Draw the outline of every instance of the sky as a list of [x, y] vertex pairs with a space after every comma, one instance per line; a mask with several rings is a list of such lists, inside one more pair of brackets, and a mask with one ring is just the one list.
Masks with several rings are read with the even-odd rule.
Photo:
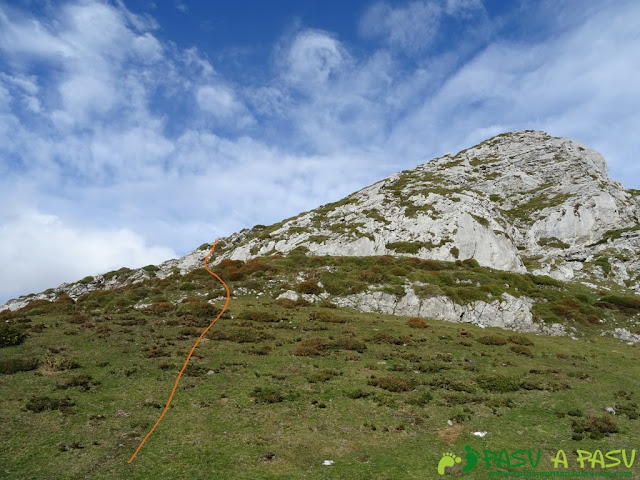
[[640, 3], [636, 0], [507, 0], [421, 0], [413, 1], [309, 0], [242, 0], [210, 2], [191, 0], [0, 0], [0, 301], [125, 266], [137, 267], [179, 257], [201, 244], [257, 224], [270, 224], [338, 199], [398, 171], [408, 169], [448, 152], [454, 153], [500, 132], [533, 129], [577, 140], [601, 152], [608, 160], [610, 176], [630, 188], [640, 188]]

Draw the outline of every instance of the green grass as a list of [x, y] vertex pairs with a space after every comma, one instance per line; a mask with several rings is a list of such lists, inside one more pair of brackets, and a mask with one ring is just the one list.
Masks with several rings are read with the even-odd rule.
[[545, 237], [538, 240], [538, 245], [545, 247], [558, 248], [562, 249], [566, 249], [570, 247], [570, 245], [562, 241], [555, 237]]
[[615, 240], [620, 238], [624, 233], [636, 231], [640, 231], [640, 224], [635, 226], [621, 229], [611, 230], [607, 231], [600, 240], [592, 245], [590, 246], [595, 246], [600, 245], [606, 243], [610, 240]]
[[[542, 194], [535, 196], [528, 201], [504, 212], [508, 217], [525, 222], [530, 222], [532, 217], [547, 208], [551, 208], [565, 203], [565, 202], [574, 195], [572, 194], [559, 193], [551, 197], [547, 194]], [[538, 188], [541, 189], [547, 188], [544, 184]], [[534, 193], [537, 189], [527, 193]]]
[[[639, 349], [599, 335], [599, 326], [583, 320], [593, 314], [612, 322], [634, 317], [640, 310], [638, 298], [621, 292], [602, 296], [588, 288], [540, 277], [493, 271], [471, 262], [442, 262], [403, 257], [309, 257], [301, 249], [288, 255], [222, 263], [214, 267], [234, 292], [243, 287], [266, 293], [233, 297], [227, 312], [198, 347], [167, 414], [131, 465], [127, 460], [159, 416], [181, 366], [196, 337], [216, 315], [223, 302], [208, 303], [223, 294], [220, 284], [203, 269], [161, 280], [155, 277], [134, 286], [106, 292], [95, 291], [74, 302], [66, 297], [54, 302], [35, 301], [20, 312], [0, 313], [4, 327], [26, 335], [22, 342], [0, 348], [0, 436], [0, 477], [11, 479], [34, 478], [159, 478], [308, 479], [436, 478], [435, 467], [445, 450], [463, 454], [465, 444], [480, 450], [540, 448], [547, 457], [559, 449], [614, 450], [639, 443], [640, 359]], [[347, 309], [272, 300], [282, 290], [323, 288], [343, 294], [373, 285], [398, 286], [407, 281], [424, 282], [463, 303], [482, 295], [527, 295], [546, 307], [539, 317], [553, 316], [580, 329], [581, 339], [545, 337], [424, 319], [362, 313]], [[603, 414], [608, 405], [619, 411], [612, 423]], [[180, 304], [186, 281], [194, 287]], [[487, 438], [472, 437], [471, 431], [489, 431]], [[132, 308], [138, 301], [151, 305], [143, 311]], [[331, 467], [321, 465], [323, 460], [335, 460]]]
[[414, 242], [400, 241], [398, 242], [390, 242], [385, 245], [387, 249], [393, 250], [398, 253], [407, 253], [416, 254], [421, 248], [425, 247], [425, 244], [421, 242]]

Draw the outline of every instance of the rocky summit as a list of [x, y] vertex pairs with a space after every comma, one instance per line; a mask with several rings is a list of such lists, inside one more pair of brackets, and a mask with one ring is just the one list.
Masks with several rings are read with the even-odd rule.
[[[409, 257], [458, 264], [576, 284], [602, 293], [633, 295], [640, 291], [640, 191], [630, 190], [608, 177], [606, 161], [601, 154], [570, 139], [553, 137], [541, 131], [524, 131], [501, 134], [453, 155], [447, 154], [411, 169], [396, 173], [347, 197], [270, 226], [257, 225], [220, 240], [213, 264], [293, 254], [339, 257]], [[501, 292], [471, 301], [460, 301], [443, 290], [425, 294], [425, 283], [407, 278], [395, 291], [374, 282], [354, 292], [332, 292], [320, 282], [312, 293], [281, 287], [264, 291], [276, 297], [314, 301], [330, 299], [333, 303], [366, 311], [417, 316], [549, 334], [572, 334], [572, 328], [561, 322], [541, 321], [534, 305], [546, 300], [531, 298], [509, 284]], [[109, 289], [200, 269], [209, 245], [203, 245], [181, 258], [133, 271], [125, 268], [8, 302], [2, 309], [17, 310], [33, 300], [53, 300], [64, 292], [75, 299], [96, 289]], [[639, 341], [640, 337], [627, 329], [612, 325], [608, 333], [628, 341]], [[304, 281], [311, 274], [299, 274]]]

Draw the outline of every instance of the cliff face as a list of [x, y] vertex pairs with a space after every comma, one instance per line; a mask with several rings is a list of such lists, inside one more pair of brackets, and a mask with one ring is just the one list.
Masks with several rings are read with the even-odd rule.
[[[242, 260], [279, 253], [286, 254], [296, 249], [311, 255], [350, 256], [408, 256], [447, 261], [473, 259], [483, 266], [505, 271], [550, 276], [557, 280], [576, 281], [601, 290], [624, 289], [640, 290], [640, 191], [628, 190], [608, 177], [605, 159], [598, 153], [572, 140], [552, 137], [540, 131], [524, 131], [499, 135], [458, 153], [437, 158], [415, 168], [392, 175], [343, 199], [270, 226], [259, 225], [220, 240], [213, 264], [225, 259]], [[335, 303], [369, 311], [424, 316], [454, 321], [464, 321], [528, 331], [564, 333], [560, 326], [539, 326], [532, 319], [530, 299], [505, 294], [497, 300], [460, 305], [445, 297], [417, 298], [410, 285], [406, 285], [404, 297], [372, 291], [335, 299]], [[203, 246], [178, 259], [165, 262], [157, 267], [113, 272], [74, 284], [63, 285], [39, 295], [10, 301], [4, 308], [17, 309], [34, 299], [52, 299], [64, 291], [74, 298], [92, 290], [119, 287], [153, 277], [163, 277], [200, 268], [209, 246]]]

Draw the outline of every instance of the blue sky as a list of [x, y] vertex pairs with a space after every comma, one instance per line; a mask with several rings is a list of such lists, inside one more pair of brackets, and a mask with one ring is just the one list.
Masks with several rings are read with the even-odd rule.
[[505, 130], [538, 129], [576, 139], [602, 152], [609, 162], [610, 176], [631, 188], [640, 188], [640, 3], [636, 1], [506, 1], [458, 0], [386, 1], [291, 0], [208, 2], [184, 0], [120, 0], [108, 1], [0, 0], [0, 301], [124, 266], [141, 266], [181, 255], [202, 243], [256, 224], [268, 224], [339, 198], [396, 171], [411, 168], [445, 152], [455, 152]]

